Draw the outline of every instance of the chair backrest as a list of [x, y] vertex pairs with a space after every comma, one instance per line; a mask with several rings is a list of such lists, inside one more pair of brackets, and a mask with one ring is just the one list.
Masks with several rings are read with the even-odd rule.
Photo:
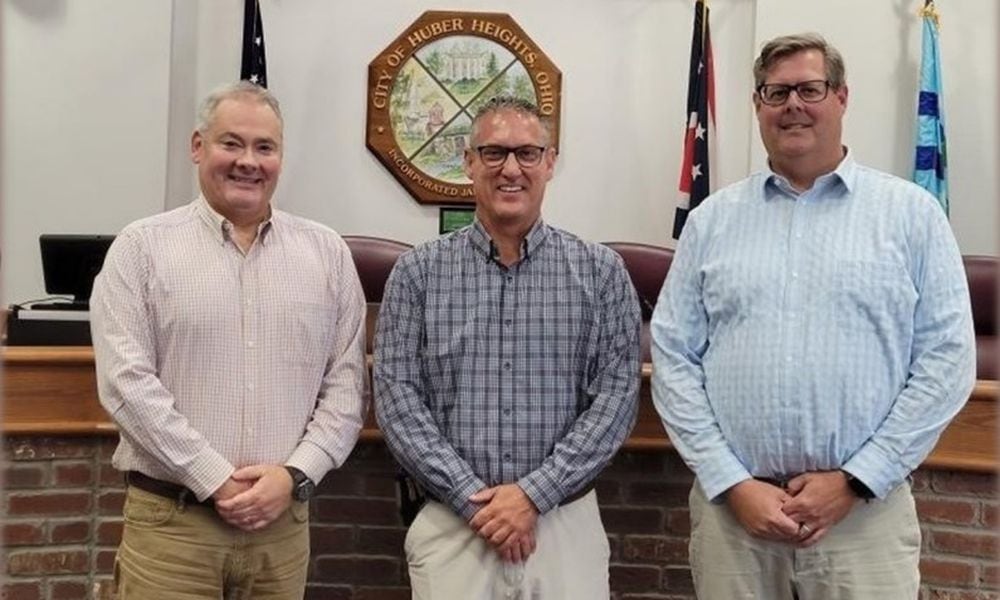
[[344, 235], [343, 238], [351, 252], [368, 303], [381, 303], [386, 282], [397, 259], [404, 253], [413, 247], [403, 242], [376, 237], [352, 235]]
[[630, 242], [608, 242], [604, 244], [614, 250], [622, 257], [627, 270], [638, 295], [644, 321], [649, 320], [671, 264], [674, 253], [672, 249], [664, 247]]
[[975, 331], [977, 335], [997, 335], [997, 289], [1000, 264], [1000, 259], [988, 256], [967, 255], [963, 256], [963, 260], [969, 287]]

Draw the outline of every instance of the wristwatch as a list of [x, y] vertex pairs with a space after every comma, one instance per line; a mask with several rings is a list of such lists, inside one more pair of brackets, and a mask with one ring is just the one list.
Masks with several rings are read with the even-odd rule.
[[307, 502], [313, 496], [315, 489], [315, 483], [303, 472], [299, 469], [291, 466], [284, 466], [290, 475], [293, 483], [291, 494], [293, 500], [300, 502]]
[[848, 485], [854, 494], [858, 497], [865, 500], [870, 500], [875, 498], [875, 495], [867, 485], [850, 473], [843, 470]]

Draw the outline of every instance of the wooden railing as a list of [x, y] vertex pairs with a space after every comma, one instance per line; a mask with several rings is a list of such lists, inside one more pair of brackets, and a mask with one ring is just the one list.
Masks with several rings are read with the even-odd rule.
[[[114, 435], [118, 431], [98, 402], [92, 349], [88, 347], [3, 347], [3, 434], [8, 435]], [[936, 448], [924, 463], [926, 468], [995, 473], [1000, 467], [1000, 446], [997, 435], [1000, 381], [979, 381], [966, 405], [945, 431]], [[664, 451], [671, 447], [652, 404], [649, 385], [652, 368], [648, 363], [642, 367], [642, 384], [638, 422], [624, 447], [631, 450]], [[370, 441], [381, 440], [381, 435], [370, 413], [361, 439]]]

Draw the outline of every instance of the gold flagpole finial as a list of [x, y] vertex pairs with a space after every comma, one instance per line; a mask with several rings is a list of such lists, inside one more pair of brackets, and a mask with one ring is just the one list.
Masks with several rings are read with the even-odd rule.
[[933, 20], [936, 27], [940, 28], [940, 15], [937, 10], [934, 0], [925, 0], [922, 8], [918, 11], [918, 15], [922, 18], [929, 18]]

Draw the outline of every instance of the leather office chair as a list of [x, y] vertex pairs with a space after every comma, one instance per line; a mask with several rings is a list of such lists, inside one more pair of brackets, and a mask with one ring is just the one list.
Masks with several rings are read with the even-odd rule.
[[402, 242], [383, 238], [354, 235], [344, 235], [343, 238], [351, 252], [368, 305], [366, 325], [367, 329], [366, 352], [371, 353], [379, 305], [382, 300], [386, 282], [397, 259], [413, 246]]
[[637, 293], [642, 314], [641, 342], [641, 360], [646, 363], [651, 361], [649, 321], [673, 258], [674, 251], [669, 248], [645, 244], [626, 242], [608, 242], [604, 244], [621, 255]]
[[997, 312], [998, 308], [997, 299], [998, 273], [1000, 266], [1000, 259], [995, 257], [968, 255], [963, 258], [970, 294], [976, 340], [977, 362], [977, 379], [997, 380], [1000, 376], [1000, 369], [997, 364], [1000, 359], [1000, 347], [998, 343]]

